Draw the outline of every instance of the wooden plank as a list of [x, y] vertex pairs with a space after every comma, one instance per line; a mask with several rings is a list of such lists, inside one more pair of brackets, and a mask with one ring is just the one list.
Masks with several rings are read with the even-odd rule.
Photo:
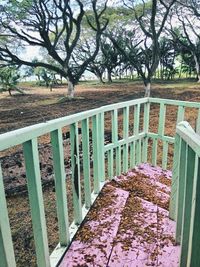
[[149, 98], [149, 102], [152, 103], [163, 103], [167, 105], [183, 106], [185, 107], [196, 108], [200, 108], [200, 103], [196, 102], [184, 101], [173, 100], [158, 98]]
[[105, 163], [104, 146], [104, 138], [105, 140], [104, 133], [104, 113], [100, 113], [99, 116], [99, 161], [100, 167], [99, 165], [100, 171], [100, 181], [103, 182], [105, 181]]
[[163, 141], [167, 141], [169, 143], [173, 144], [175, 140], [175, 138], [174, 137], [164, 136], [159, 136], [158, 134], [152, 133], [147, 133], [147, 137], [154, 139], [156, 138], [162, 140]]
[[135, 141], [131, 143], [130, 144], [130, 168], [134, 168], [135, 166]]
[[99, 193], [100, 191], [100, 170], [99, 153], [99, 115], [96, 115], [92, 117], [92, 135], [93, 153], [93, 164], [94, 182], [94, 191], [95, 193]]
[[168, 153], [168, 142], [167, 141], [163, 141], [163, 146], [162, 161], [162, 169], [165, 170], [167, 169]]
[[197, 174], [195, 177], [193, 189], [193, 193], [192, 202], [193, 200], [191, 219], [190, 236], [189, 240], [188, 257], [187, 267], [194, 266], [200, 266], [200, 259], [199, 255], [200, 249], [200, 233], [199, 235], [200, 227], [200, 193], [199, 195], [200, 189], [200, 158], [197, 158], [196, 165], [196, 170]]
[[111, 113], [112, 123], [112, 143], [116, 144], [118, 140], [118, 112], [117, 110], [113, 110]]
[[91, 205], [91, 192], [90, 173], [90, 156], [89, 137], [89, 119], [85, 119], [81, 122], [82, 124], [82, 141], [83, 159], [83, 169], [84, 183], [85, 201], [86, 208], [89, 208]]
[[179, 134], [176, 134], [175, 139], [174, 152], [173, 161], [172, 178], [172, 183], [170, 200], [169, 215], [170, 219], [175, 220], [176, 216], [176, 212], [177, 206], [176, 208], [177, 192], [178, 183], [179, 171], [179, 166], [180, 148], [180, 138]]
[[49, 253], [46, 226], [46, 222], [45, 218], [42, 191], [40, 172], [39, 163], [38, 148], [37, 143], [37, 139], [33, 139], [28, 141], [23, 144], [23, 148], [25, 161], [26, 173], [30, 204], [32, 219], [33, 230], [35, 242], [37, 261], [38, 266], [50, 267]]
[[185, 183], [186, 175], [187, 169], [186, 171], [187, 159], [187, 145], [185, 141], [183, 140], [181, 140], [180, 145], [180, 159], [177, 160], [180, 160], [179, 171], [178, 185], [177, 202], [176, 224], [176, 237], [175, 235], [176, 241], [179, 245], [180, 244], [182, 231], [183, 217], [183, 207], [184, 199]]
[[118, 146], [116, 149], [116, 175], [120, 175], [121, 173], [121, 146]]
[[152, 152], [152, 165], [155, 166], [157, 165], [157, 148], [158, 140], [157, 139], [153, 139]]
[[77, 123], [70, 125], [70, 140], [71, 160], [72, 180], [73, 204], [74, 212], [74, 218], [75, 224], [80, 224], [82, 221], [82, 208], [81, 195], [80, 176], [80, 169], [79, 150], [78, 130], [78, 123]]
[[3, 267], [16, 267], [15, 257], [14, 252], [12, 240], [11, 232], [8, 214], [5, 194], [1, 166], [0, 164], [0, 214], [1, 212], [0, 221], [0, 265]]
[[52, 146], [53, 162], [55, 179], [56, 199], [57, 213], [58, 217], [59, 233], [59, 239], [61, 246], [66, 246], [69, 244], [70, 240], [69, 230], [68, 213], [67, 200], [66, 185], [65, 181], [66, 177], [64, 163], [63, 141], [62, 136], [62, 131], [63, 130], [59, 129], [52, 132], [51, 133], [51, 142]]
[[160, 136], [164, 136], [165, 125], [166, 109], [166, 105], [163, 103], [161, 103], [160, 106], [159, 121], [158, 129], [158, 133]]
[[148, 133], [149, 129], [149, 123], [150, 109], [150, 102], [149, 104], [148, 102], [144, 104], [144, 116], [143, 123], [144, 121], [143, 129], [145, 133]]
[[145, 163], [147, 162], [148, 148], [148, 139], [146, 136], [143, 140], [142, 151], [142, 162]]
[[129, 128], [129, 107], [125, 107], [123, 110], [123, 138], [126, 142], [126, 143], [123, 147], [123, 172], [126, 172], [128, 169], [128, 144]]
[[193, 185], [194, 178], [195, 158], [195, 154], [193, 150], [189, 147], [188, 146], [187, 161], [187, 170], [185, 180], [184, 204], [183, 213], [183, 219], [182, 232], [181, 245], [180, 266], [180, 267], [184, 267], [187, 266], [188, 246], [190, 230], [191, 209], [192, 205]]
[[108, 156], [108, 175], [110, 179], [110, 181], [113, 177], [113, 150], [112, 149], [107, 152]]
[[184, 106], [180, 106], [178, 107], [177, 120], [177, 124], [181, 122], [182, 121], [184, 121], [184, 113], [185, 109]]
[[200, 109], [198, 109], [198, 114], [196, 122], [196, 132], [199, 136], [200, 134]]
[[134, 135], [138, 136], [137, 135], [139, 134], [139, 130], [140, 116], [140, 104], [138, 104], [134, 106]]

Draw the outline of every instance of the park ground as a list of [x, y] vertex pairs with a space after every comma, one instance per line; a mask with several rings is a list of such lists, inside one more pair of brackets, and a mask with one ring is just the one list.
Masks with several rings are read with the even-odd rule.
[[[90, 82], [82, 82], [76, 88], [76, 99], [64, 102], [60, 101], [66, 94], [66, 85], [57, 88], [53, 88], [52, 92], [48, 89], [44, 87], [38, 87], [34, 86], [29, 83], [23, 83], [21, 86], [25, 92], [25, 95], [15, 94], [11, 97], [5, 92], [0, 95], [0, 133], [4, 133], [16, 129], [79, 112], [109, 104], [140, 98], [144, 96], [144, 92], [142, 83], [138, 81], [133, 82], [121, 81], [114, 82], [111, 84], [100, 84], [97, 82], [94, 81]], [[34, 245], [28, 200], [27, 194], [21, 194], [7, 197], [8, 208], [15, 251], [16, 252], [17, 266], [35, 266]], [[194, 81], [182, 80], [177, 81], [163, 82], [153, 82], [151, 96], [169, 99], [171, 99], [200, 102], [200, 85]], [[43, 190], [44, 201], [47, 221], [49, 242], [50, 252], [56, 246], [58, 238], [57, 234], [58, 230], [55, 202], [55, 190], [53, 184]], [[151, 118], [158, 116], [158, 111], [156, 108], [151, 111]], [[174, 121], [176, 116], [169, 112], [169, 120]], [[0, 154], [0, 161], [4, 160], [6, 153]], [[9, 152], [12, 165], [12, 153]], [[16, 157], [16, 151], [14, 151], [13, 158]], [[16, 176], [14, 171], [11, 175], [12, 177]], [[68, 199], [69, 204], [72, 200]], [[156, 121], [152, 124], [155, 125]], [[169, 126], [169, 132], [171, 131]]]

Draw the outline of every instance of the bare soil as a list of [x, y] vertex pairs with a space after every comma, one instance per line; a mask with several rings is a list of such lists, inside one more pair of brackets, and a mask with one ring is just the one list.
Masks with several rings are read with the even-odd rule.
[[[124, 101], [140, 98], [144, 96], [143, 85], [139, 82], [128, 82], [130, 83], [118, 82], [102, 85], [94, 83], [83, 83], [76, 87], [76, 98], [60, 104], [59, 101], [66, 93], [66, 86], [55, 88], [51, 93], [48, 89], [40, 87], [31, 87], [27, 85], [22, 86], [26, 93], [25, 95], [16, 94], [11, 97], [6, 93], [0, 94], [0, 133], [4, 133], [16, 129], [64, 116], [109, 104]], [[23, 267], [30, 266], [36, 266], [34, 242], [33, 237], [28, 198], [25, 190], [24, 194], [13, 194], [7, 196], [7, 200], [9, 215], [17, 262], [17, 266]], [[51, 179], [52, 173], [52, 157], [51, 152], [48, 147], [49, 140], [49, 136], [45, 136], [40, 139], [39, 150], [41, 162], [44, 162], [45, 166], [41, 166], [41, 173], [42, 179], [46, 181], [46, 186], [43, 187], [43, 193], [50, 251], [52, 251], [58, 242], [58, 228], [55, 201], [55, 189]], [[2, 164], [6, 188], [13, 185], [23, 186], [26, 179], [23, 162], [23, 157], [21, 147], [0, 152], [0, 160]], [[153, 85], [152, 92], [152, 97], [157, 97], [191, 101], [200, 101], [200, 84], [187, 82], [163, 83], [158, 83]], [[167, 108], [166, 123], [166, 134], [173, 136], [175, 130], [174, 123], [176, 119], [177, 111], [174, 107]], [[151, 117], [150, 128], [153, 133], [157, 131], [159, 107], [155, 105], [151, 109]], [[187, 110], [186, 117], [191, 123], [193, 127], [197, 111]], [[72, 219], [72, 199], [68, 194], [68, 205], [70, 217], [70, 222]], [[68, 165], [69, 155], [69, 151], [66, 144], [66, 154], [65, 161]], [[109, 119], [106, 119], [106, 126], [107, 131], [111, 128]], [[71, 191], [71, 183], [69, 178], [67, 184], [67, 190]], [[173, 152], [170, 147], [171, 159]], [[157, 154], [162, 153], [160, 148]], [[121, 124], [119, 128], [123, 129]], [[172, 167], [170, 163], [168, 167]]]

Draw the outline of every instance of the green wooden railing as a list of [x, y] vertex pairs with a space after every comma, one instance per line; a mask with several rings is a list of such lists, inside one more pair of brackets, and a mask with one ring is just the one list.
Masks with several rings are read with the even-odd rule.
[[[161, 165], [163, 169], [168, 169], [173, 152], [174, 136], [166, 134], [166, 129], [171, 127], [170, 114], [168, 114], [168, 107], [177, 109], [176, 118], [173, 122], [174, 127], [188, 115], [190, 109], [196, 109], [196, 115], [193, 119], [196, 124], [196, 128], [198, 133], [200, 122], [200, 103], [168, 100], [152, 98], [144, 98], [106, 106], [61, 118], [10, 132], [0, 135], [0, 152], [22, 144], [25, 164], [29, 198], [38, 267], [56, 266], [61, 258], [92, 204], [98, 195], [105, 181], [128, 170], [143, 162], [149, 162], [153, 165]], [[53, 168], [55, 183], [57, 214], [59, 229], [59, 236], [58, 245], [49, 257], [48, 242], [41, 181], [40, 164], [38, 149], [38, 138], [46, 134], [50, 134], [50, 144], [53, 156]], [[0, 257], [2, 266], [16, 267], [16, 266], [5, 196], [3, 181], [3, 172], [0, 167]], [[66, 191], [66, 173], [64, 163], [63, 139], [62, 134], [67, 125], [70, 130], [70, 149], [72, 192]], [[173, 181], [170, 211], [170, 216], [175, 219], [177, 188], [177, 165], [175, 161], [173, 169]], [[69, 227], [67, 197], [70, 192], [73, 196], [73, 222]], [[151, 119], [151, 109], [156, 109], [157, 121], [157, 130], [152, 130], [156, 120]], [[105, 133], [110, 126], [111, 140], [105, 142]], [[83, 193], [81, 188], [83, 182]], [[78, 132], [81, 127], [81, 134]], [[82, 200], [84, 196], [84, 205]]]
[[173, 185], [175, 191], [177, 196], [176, 209], [176, 242], [181, 244], [180, 267], [200, 266], [199, 248], [200, 246], [200, 237], [199, 233], [200, 229], [200, 194], [199, 196], [200, 188], [200, 137], [187, 122], [181, 122], [177, 127], [175, 141], [175, 153], [177, 157], [175, 161], [176, 163], [176, 180]]

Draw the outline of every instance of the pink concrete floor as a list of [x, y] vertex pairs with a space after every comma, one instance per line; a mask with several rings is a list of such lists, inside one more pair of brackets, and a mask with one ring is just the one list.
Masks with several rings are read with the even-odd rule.
[[[147, 164], [141, 164], [140, 166], [120, 176], [114, 178], [114, 182], [105, 184], [112, 196], [112, 205], [104, 205], [98, 213], [98, 217], [91, 220], [86, 220], [82, 227], [82, 231], [87, 228], [86, 234], [89, 231], [92, 237], [87, 241], [83, 241], [79, 238], [75, 238], [72, 243], [59, 266], [62, 267], [89, 266], [125, 267], [161, 266], [164, 267], [177, 267], [179, 260], [179, 253], [180, 247], [174, 245], [175, 223], [168, 218], [169, 212], [165, 209], [160, 207], [158, 203], [153, 203], [137, 196], [132, 197], [133, 203], [140, 203], [140, 207], [138, 213], [133, 215], [132, 219], [128, 218], [129, 222], [128, 226], [123, 229], [122, 220], [126, 220], [124, 213], [131, 191], [127, 185], [139, 176], [143, 177], [145, 183], [152, 185], [152, 189], [156, 198], [159, 199], [159, 203], [165, 204], [169, 201], [170, 187], [167, 182], [171, 177], [171, 172], [162, 170], [161, 168], [151, 166]], [[166, 183], [161, 183], [164, 176]], [[126, 186], [124, 190], [124, 181], [126, 181]], [[115, 188], [115, 182], [117, 185]], [[130, 223], [132, 220], [132, 226]]]

